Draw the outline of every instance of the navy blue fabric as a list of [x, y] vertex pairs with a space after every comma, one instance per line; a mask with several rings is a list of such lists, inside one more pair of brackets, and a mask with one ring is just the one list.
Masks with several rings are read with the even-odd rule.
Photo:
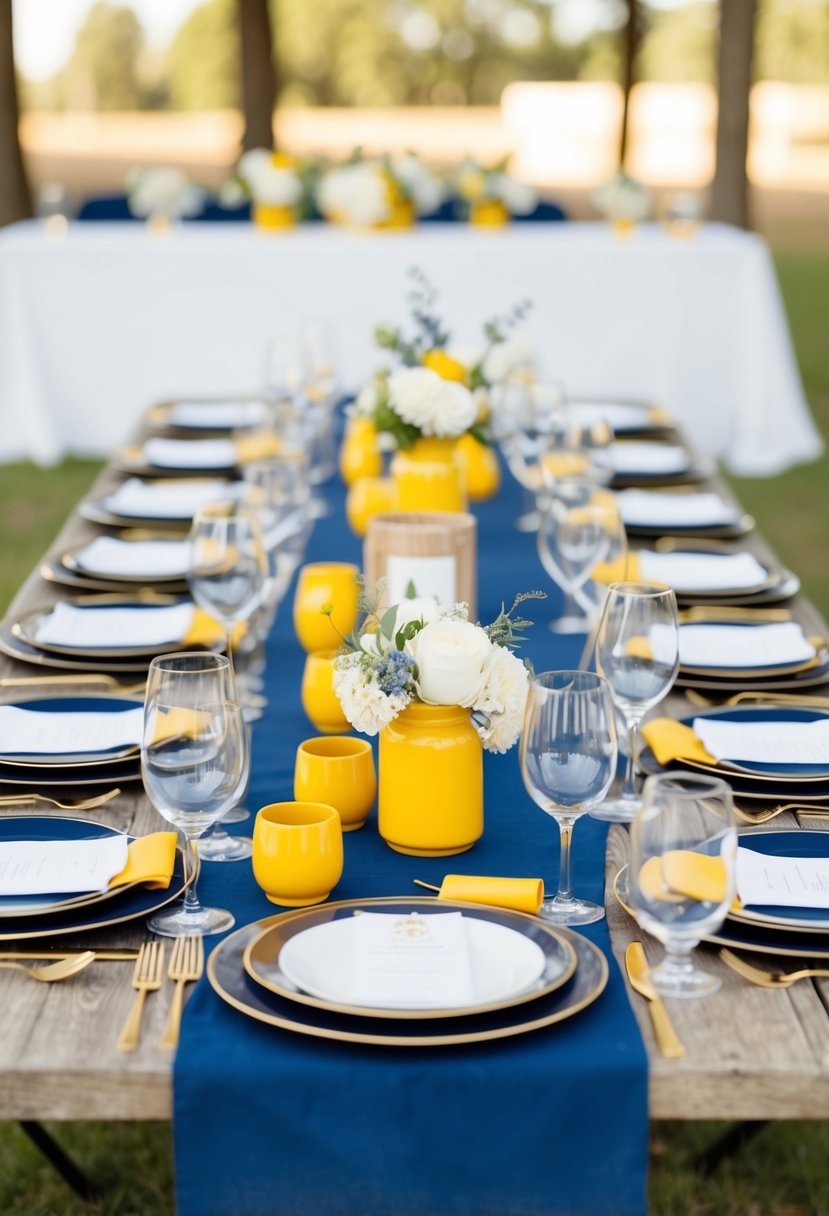
[[[603, 922], [584, 931], [609, 958], [611, 978], [600, 999], [573, 1019], [525, 1036], [461, 1048], [393, 1049], [309, 1039], [257, 1023], [224, 1004], [202, 979], [187, 1006], [174, 1074], [174, 1141], [178, 1216], [513, 1216], [642, 1216], [646, 1209], [647, 1103], [646, 1058]], [[439, 884], [446, 873], [540, 876], [554, 889], [558, 865], [558, 828], [523, 791], [516, 750], [485, 759], [485, 834], [470, 852], [453, 858], [405, 858], [388, 849], [377, 834], [374, 815], [362, 830], [345, 835], [345, 874], [331, 898], [418, 894], [412, 878]], [[300, 708], [299, 691], [304, 658], [291, 628], [289, 594], [268, 646], [268, 713], [255, 729], [249, 806], [291, 798], [294, 756], [297, 743], [315, 733]], [[545, 584], [532, 538], [513, 529], [520, 497], [509, 484], [496, 500], [479, 508], [479, 618], [490, 621], [515, 593]], [[233, 909], [239, 926], [275, 913], [253, 880], [250, 862], [204, 865], [200, 890], [204, 901]], [[602, 901], [606, 827], [585, 817], [574, 832], [573, 883], [576, 894]], [[537, 621], [526, 649], [538, 670], [574, 666], [584, 639], [558, 638], [546, 627], [554, 611], [552, 599], [528, 606]], [[345, 529], [342, 489], [328, 489], [334, 513], [318, 523], [307, 560], [360, 560], [360, 543]]]
[[[139, 221], [140, 217], [133, 214], [130, 210], [126, 195], [114, 195], [89, 198], [84, 201], [76, 218], [80, 221], [118, 222], [125, 221]], [[246, 222], [250, 220], [251, 207], [249, 203], [244, 203], [237, 207], [224, 207], [212, 200], [206, 203], [202, 211], [192, 217], [187, 217], [186, 222]]]
[[[457, 221], [465, 222], [468, 214], [468, 204], [457, 198], [449, 198], [444, 201], [437, 210], [429, 214], [418, 218], [418, 223], [450, 222]], [[568, 218], [564, 209], [556, 203], [545, 201], [539, 201], [536, 207], [526, 215], [516, 215], [512, 217], [513, 222], [554, 222], [563, 221]]]

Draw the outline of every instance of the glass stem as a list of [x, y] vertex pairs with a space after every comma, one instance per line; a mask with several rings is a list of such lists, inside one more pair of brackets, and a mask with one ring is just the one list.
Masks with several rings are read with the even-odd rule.
[[571, 887], [571, 845], [573, 826], [573, 820], [565, 817], [558, 820], [560, 832], [560, 860], [559, 883], [555, 899], [557, 903], [570, 903], [573, 899]]
[[200, 861], [197, 836], [191, 837], [187, 836], [186, 844], [192, 868], [192, 877], [185, 891], [184, 900], [184, 911], [188, 914], [201, 914], [202, 908], [197, 893], [197, 885], [200, 869]]
[[629, 752], [626, 765], [624, 783], [621, 798], [633, 800], [638, 799], [638, 793], [636, 785], [637, 761], [637, 730], [639, 719], [627, 722], [628, 728]]

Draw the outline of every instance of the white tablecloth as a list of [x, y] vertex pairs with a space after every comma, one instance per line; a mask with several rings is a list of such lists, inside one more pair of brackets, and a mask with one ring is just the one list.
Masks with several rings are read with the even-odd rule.
[[410, 233], [355, 234], [320, 225], [282, 234], [264, 234], [247, 225], [190, 225], [159, 238], [138, 224], [75, 224], [64, 238], [51, 237], [33, 221], [0, 230], [0, 458], [54, 462], [66, 453], [104, 454], [123, 441], [148, 405], [173, 396], [257, 391], [262, 387], [268, 341], [311, 317], [329, 320], [334, 328], [343, 385], [354, 389], [381, 360], [370, 335], [376, 322], [405, 320], [406, 271], [417, 264], [427, 272], [440, 292], [442, 311], [458, 343], [476, 343], [484, 320], [526, 297], [534, 306], [522, 330], [536, 349], [541, 373], [561, 380], [571, 395], [600, 394], [647, 399], [672, 411], [700, 451], [720, 457], [737, 474], [771, 474], [819, 455], [822, 446], [805, 401], [769, 253], [760, 237], [714, 225], [684, 243], [649, 225], [623, 241], [602, 224], [523, 225], [491, 234], [457, 225], [425, 226]]

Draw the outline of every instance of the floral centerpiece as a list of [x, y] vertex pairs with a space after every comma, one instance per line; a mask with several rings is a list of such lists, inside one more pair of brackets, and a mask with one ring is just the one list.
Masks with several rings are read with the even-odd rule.
[[531, 622], [512, 616], [520, 602], [544, 596], [539, 591], [519, 595], [508, 612], [503, 609], [488, 627], [468, 621], [467, 605], [441, 606], [436, 600], [413, 596], [379, 614], [377, 607], [380, 586], [370, 603], [362, 602], [368, 614], [360, 632], [346, 641], [346, 650], [334, 660], [333, 686], [346, 718], [356, 730], [372, 736], [380, 734], [379, 830], [397, 851], [440, 855], [468, 849], [484, 830], [481, 749], [504, 753], [515, 744], [521, 732], [529, 678], [527, 666], [513, 652]]
[[[414, 461], [456, 463], [468, 497], [478, 501], [494, 494], [499, 484], [497, 462], [488, 447], [489, 388], [522, 370], [529, 372], [533, 364], [530, 347], [511, 332], [528, 312], [528, 302], [521, 302], [508, 314], [488, 320], [483, 328], [483, 341], [478, 349], [466, 349], [450, 344], [450, 334], [436, 309], [437, 293], [421, 270], [411, 270], [413, 285], [409, 296], [412, 324], [409, 330], [383, 324], [375, 329], [376, 345], [393, 356], [394, 365], [380, 368], [358, 394], [351, 415], [356, 420], [369, 420], [378, 436], [386, 436], [399, 453]], [[405, 490], [400, 509], [464, 510], [464, 497], [461, 491], [455, 505], [451, 493], [428, 503], [415, 493], [409, 506]], [[407, 460], [397, 459], [398, 473]]]
[[507, 223], [511, 215], [527, 215], [536, 208], [538, 201], [537, 193], [532, 186], [513, 177], [506, 172], [507, 160], [502, 161], [491, 167], [485, 167], [472, 160], [466, 160], [457, 171], [453, 182], [456, 193], [468, 209], [470, 222], [479, 226], [500, 227]]
[[620, 169], [612, 178], [595, 189], [592, 195], [592, 203], [597, 212], [612, 224], [616, 231], [624, 235], [632, 231], [636, 223], [646, 220], [651, 212], [651, 196], [645, 185]]
[[224, 190], [224, 199], [239, 202], [246, 198], [250, 199], [253, 209], [253, 219], [260, 227], [272, 229], [293, 227], [307, 210], [311, 189], [308, 170], [293, 156], [263, 148], [246, 151], [239, 160], [233, 177]]
[[316, 201], [321, 214], [331, 221], [351, 227], [402, 228], [411, 226], [416, 216], [430, 213], [439, 207], [445, 193], [443, 182], [415, 155], [410, 153], [401, 158], [364, 158], [358, 150], [346, 164], [334, 167], [321, 176], [316, 192]]
[[178, 169], [172, 166], [147, 166], [134, 168], [127, 176], [126, 187], [128, 205], [132, 214], [146, 219], [151, 226], [168, 228], [173, 220], [195, 216], [203, 210], [207, 195], [203, 188], [193, 183]]

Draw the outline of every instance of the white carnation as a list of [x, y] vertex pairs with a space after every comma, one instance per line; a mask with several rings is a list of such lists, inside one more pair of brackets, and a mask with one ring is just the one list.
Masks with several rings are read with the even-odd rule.
[[534, 210], [538, 201], [537, 194], [533, 187], [506, 174], [496, 174], [491, 184], [495, 196], [501, 200], [510, 214], [521, 215], [528, 214]]
[[368, 162], [359, 162], [332, 170], [323, 177], [317, 190], [317, 202], [322, 213], [337, 221], [366, 227], [386, 220], [391, 214], [388, 192], [388, 184], [380, 168]]
[[481, 371], [489, 384], [501, 383], [520, 372], [530, 372], [533, 366], [533, 352], [528, 343], [520, 338], [511, 338], [494, 343], [487, 352], [484, 358]]
[[273, 154], [265, 149], [254, 149], [245, 153], [240, 159], [238, 167], [239, 175], [247, 185], [254, 201], [265, 205], [285, 207], [293, 207], [300, 201], [302, 190], [301, 181], [296, 171], [289, 167], [280, 167], [274, 164]]
[[204, 206], [205, 194], [203, 189], [189, 182], [181, 171], [171, 166], [167, 167], [151, 167], [136, 169], [128, 176], [127, 188], [131, 213], [141, 217], [163, 217], [174, 219], [198, 214]]
[[419, 428], [424, 436], [453, 437], [461, 435], [473, 425], [477, 414], [476, 402], [468, 389], [459, 383], [444, 380], [428, 367], [402, 368], [389, 378], [389, 397], [391, 406], [404, 421]]
[[440, 179], [425, 166], [418, 156], [408, 154], [395, 163], [393, 167], [394, 173], [410, 195], [417, 214], [424, 215], [436, 211], [444, 199], [445, 189]]
[[529, 682], [527, 669], [512, 651], [502, 646], [493, 644], [484, 668], [484, 685], [472, 708], [486, 716], [489, 724], [478, 727], [481, 740], [488, 751], [505, 752], [513, 746], [521, 733]]
[[360, 733], [375, 736], [391, 722], [411, 702], [411, 696], [404, 694], [388, 695], [382, 691], [376, 673], [369, 668], [357, 652], [337, 658], [334, 662], [333, 686], [347, 720]]
[[592, 197], [593, 204], [598, 211], [609, 220], [625, 220], [640, 222], [648, 218], [651, 207], [650, 194], [644, 185], [621, 171], [595, 190]]

